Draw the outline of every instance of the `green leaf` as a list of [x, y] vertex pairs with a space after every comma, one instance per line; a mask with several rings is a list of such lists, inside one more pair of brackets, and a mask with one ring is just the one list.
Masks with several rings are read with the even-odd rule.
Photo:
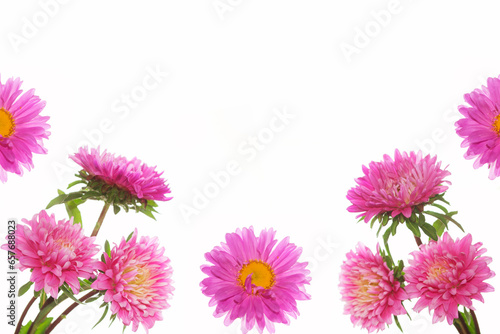
[[377, 238], [379, 235], [379, 234], [382, 229], [384, 225], [382, 224], [380, 224], [379, 228], [376, 234]]
[[110, 321], [109, 328], [115, 320], [117, 316], [116, 312], [115, 314], [112, 314], [110, 318], [111, 322]]
[[51, 200], [47, 206], [46, 209], [48, 209], [55, 205], [63, 203], [67, 195], [65, 194], [61, 194], [63, 195], [60, 195]]
[[156, 222], [156, 219], [153, 214], [151, 209], [149, 208], [141, 208], [139, 211], [143, 213], [147, 216], [155, 220]]
[[445, 229], [445, 225], [443, 224], [441, 220], [436, 220], [433, 224], [433, 225], [437, 232], [438, 236], [442, 236], [442, 233], [443, 235]]
[[391, 255], [388, 243], [389, 236], [391, 235], [391, 230], [389, 227], [384, 234], [383, 237], [384, 245], [387, 252], [387, 254], [390, 260], [390, 264], [389, 262], [388, 265], [391, 270], [392, 266], [393, 268], [394, 262], [392, 259], [392, 255]]
[[396, 234], [397, 226], [399, 225], [399, 221], [398, 220], [394, 220], [390, 228], [391, 230], [392, 235], [394, 236]]
[[30, 327], [32, 323], [31, 319], [27, 324], [22, 326], [20, 330], [19, 334], [27, 334]]
[[382, 224], [384, 226], [386, 226], [389, 220], [389, 216], [390, 217], [388, 213], [386, 213], [386, 215], [385, 213], [383, 217]]
[[102, 321], [105, 317], [107, 313], [109, 308], [109, 304], [106, 304], [106, 306], [104, 310], [103, 314], [96, 324], [92, 327], [92, 329], [96, 327], [98, 324], [102, 322]]
[[419, 214], [418, 225], [421, 226], [425, 223], [425, 216], [421, 213]]
[[431, 205], [436, 207], [440, 209], [446, 214], [448, 214], [448, 212], [446, 208], [445, 207], [441, 205], [436, 203], [432, 203]]
[[69, 216], [74, 218], [73, 223], [74, 224], [78, 224], [82, 225], [82, 218], [80, 210], [78, 208], [78, 202], [82, 203], [83, 201], [79, 199], [75, 199], [77, 200], [70, 201], [65, 203], [65, 207], [67, 212]]
[[[476, 327], [476, 326], [473, 319], [468, 311], [464, 312], [459, 311], [459, 317], [461, 317], [463, 319], [468, 330], [468, 333], [473, 334], [477, 334]], [[457, 321], [457, 319], [453, 320], [456, 321]]]
[[118, 205], [114, 204], [113, 206], [113, 210], [115, 215], [118, 214], [121, 209], [120, 208]]
[[436, 229], [431, 225], [427, 223], [424, 223], [421, 227], [424, 233], [428, 236], [433, 240], [437, 241], [438, 239], [438, 237]]
[[102, 296], [99, 295], [94, 297], [88, 298], [89, 299], [85, 300], [85, 304], [88, 304], [93, 302], [97, 300]]
[[25, 284], [19, 289], [18, 293], [18, 297], [20, 297], [26, 293], [28, 290], [29, 292], [30, 287], [32, 286], [33, 282], [29, 281], [29, 282]]
[[135, 232], [131, 232], [128, 236], [126, 240], [127, 241], [129, 241], [132, 237], [134, 233]]
[[397, 316], [394, 315], [394, 319], [397, 326], [400, 330], [403, 334], [403, 330], [401, 326]]
[[66, 285], [62, 285], [60, 288], [61, 290], [64, 294], [65, 295], [78, 304], [84, 304], [76, 298], [71, 290], [66, 287]]
[[472, 318], [470, 313], [466, 307], [464, 307], [464, 313], [463, 311], [464, 317], [465, 321], [466, 319], [466, 324], [468, 325], [472, 324], [471, 323]]
[[105, 242], [105, 251], [108, 256], [111, 257], [111, 254], [110, 245], [107, 239]]
[[44, 290], [45, 289], [42, 289], [40, 295], [39, 305], [39, 309], [41, 310], [47, 298], [47, 296]]
[[34, 333], [37, 334], [45, 334], [46, 329], [49, 327], [53, 319], [54, 318], [48, 317], [43, 322], [39, 324], [37, 328], [36, 328]]
[[82, 184], [86, 184], [86, 182], [82, 180], [78, 180], [76, 181], [75, 181], [69, 184], [67, 188], [68, 189], [76, 185], [81, 183]]
[[421, 236], [421, 233], [418, 225], [417, 224], [410, 221], [407, 221], [406, 224], [407, 227], [411, 230], [414, 235], [414, 236], [419, 237]]
[[448, 230], [448, 220], [445, 218], [446, 216], [442, 214], [436, 212], [430, 211], [425, 211], [425, 213], [430, 215], [440, 220], [445, 226]]

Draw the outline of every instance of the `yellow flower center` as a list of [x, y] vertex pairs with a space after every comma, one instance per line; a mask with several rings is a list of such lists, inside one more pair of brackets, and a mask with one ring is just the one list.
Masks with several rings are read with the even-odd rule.
[[128, 282], [129, 289], [126, 290], [138, 297], [144, 297], [148, 295], [150, 291], [150, 287], [154, 284], [155, 280], [151, 280], [149, 279], [151, 275], [149, 269], [144, 266], [132, 266], [125, 269], [123, 275], [131, 271], [136, 270], [137, 272], [135, 276]]
[[493, 127], [496, 133], [499, 134], [500, 134], [500, 114], [496, 116], [493, 123]]
[[444, 280], [449, 281], [444, 274], [448, 271], [448, 267], [446, 263], [440, 262], [435, 262], [429, 269], [428, 273], [428, 277], [431, 278], [442, 281]]
[[245, 287], [245, 281], [248, 275], [252, 274], [251, 281], [252, 284], [268, 289], [274, 285], [275, 281], [275, 276], [273, 271], [269, 264], [261, 261], [254, 260], [243, 266], [239, 273], [240, 273], [238, 278], [241, 286]]
[[371, 304], [373, 300], [377, 298], [378, 294], [373, 292], [372, 288], [378, 286], [375, 282], [371, 282], [368, 280], [364, 278], [360, 277], [355, 283], [358, 287], [356, 295], [356, 299], [358, 303], [365, 304]]
[[7, 138], [11, 136], [13, 134], [15, 125], [12, 116], [9, 112], [2, 108], [0, 108], [0, 135], [3, 137]]
[[75, 249], [74, 243], [65, 239], [57, 239], [59, 240], [54, 240], [54, 242], [63, 248], [67, 249], [73, 252]]

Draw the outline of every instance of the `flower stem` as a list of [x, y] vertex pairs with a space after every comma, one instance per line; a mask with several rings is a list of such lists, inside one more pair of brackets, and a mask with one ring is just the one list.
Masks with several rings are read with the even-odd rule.
[[460, 315], [459, 316], [459, 317], [453, 321], [453, 323], [459, 334], [470, 334], [467, 327], [464, 322]]
[[91, 236], [95, 236], [97, 235], [102, 224], [105, 216], [110, 206], [110, 203], [105, 202], [105, 203], [100, 215], [92, 233]]
[[415, 240], [417, 244], [417, 246], [418, 246], [422, 245], [422, 241], [421, 241], [420, 237], [414, 236]]
[[50, 311], [57, 305], [53, 297], [49, 297], [45, 302], [37, 316], [31, 325], [28, 331], [28, 334], [33, 334], [39, 326], [44, 320], [47, 316]]
[[471, 316], [472, 314], [472, 320], [473, 318], [476, 334], [481, 334], [477, 318], [474, 311], [472, 310], [470, 310]]
[[[71, 311], [79, 305], [79, 304], [75, 302], [69, 306], [56, 320], [56, 321], [51, 324], [47, 329], [45, 333], [48, 334], [68, 315]], [[81, 302], [83, 302], [89, 298], [100, 292], [97, 290], [93, 290], [78, 300]]]
[[19, 320], [15, 330], [14, 334], [19, 334], [20, 330], [22, 326], [22, 323], [28, 311], [32, 305], [36, 300], [38, 297], [35, 296], [34, 295], [25, 308]]

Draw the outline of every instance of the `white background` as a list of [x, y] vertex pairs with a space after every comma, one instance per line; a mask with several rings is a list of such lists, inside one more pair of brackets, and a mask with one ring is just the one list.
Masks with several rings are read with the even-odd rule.
[[[108, 214], [97, 240], [116, 242], [137, 227], [141, 235], [158, 235], [174, 267], [175, 293], [163, 321], [156, 324], [150, 333], [238, 333], [239, 321], [226, 329], [221, 318], [214, 318], [207, 298], [200, 291], [199, 282], [205, 277], [198, 267], [206, 262], [202, 256], [237, 228], [253, 225], [257, 232], [266, 227], [275, 227], [279, 239], [286, 237], [303, 248], [303, 260], [311, 262], [312, 282], [307, 289], [313, 300], [298, 302], [301, 315], [288, 326], [277, 325], [277, 333], [367, 333], [353, 326], [343, 310], [338, 289], [339, 268], [347, 252], [360, 240], [374, 250], [376, 243], [375, 232], [347, 211], [346, 192], [362, 174], [361, 166], [392, 152], [397, 148], [436, 154], [452, 174], [448, 179], [453, 182], [446, 196], [458, 213], [457, 218], [476, 241], [482, 241], [494, 260], [490, 268], [500, 273], [500, 251], [498, 219], [499, 180], [489, 181], [486, 168], [474, 171], [471, 161], [466, 160], [453, 126], [464, 94], [485, 83], [487, 77], [500, 75], [497, 1], [357, 1], [224, 0], [182, 1], [61, 1], [44, 10], [43, 1], [1, 1], [0, 6], [0, 71], [3, 82], [10, 77], [22, 77], [24, 90], [35, 88], [38, 95], [48, 103], [42, 115], [49, 115], [52, 134], [46, 144], [50, 154], [34, 157], [35, 169], [21, 177], [10, 174], [7, 184], [0, 185], [0, 222], [5, 234], [7, 218], [28, 218], [43, 209], [59, 188], [64, 189], [79, 168], [66, 157], [86, 141], [130, 158], [135, 156], [165, 172], [175, 199], [160, 204], [157, 223], [141, 214]], [[91, 307], [74, 311], [53, 333], [87, 333], [101, 315]], [[486, 303], [474, 302], [483, 333], [496, 332], [500, 293], [485, 293]], [[411, 313], [414, 323], [400, 316], [405, 333], [455, 333], [455, 329], [444, 323], [432, 326], [427, 312]], [[239, 173], [205, 203], [192, 204], [212, 181], [211, 174], [224, 171], [232, 160], [240, 165]], [[416, 247], [408, 230], [400, 228], [392, 255], [405, 259]], [[102, 204], [88, 202], [82, 207], [85, 231], [90, 233]], [[274, 133], [267, 131], [277, 109], [294, 115]], [[140, 88], [150, 70], [163, 72], [152, 90]], [[103, 322], [94, 333], [120, 333], [122, 326], [117, 320], [109, 330]], [[141, 100], [133, 107], [124, 107], [123, 97], [133, 94]], [[266, 143], [259, 142], [259, 151], [251, 146], [251, 138], [260, 134]], [[198, 211], [187, 218], [180, 210], [189, 206]], [[62, 206], [49, 210], [61, 218], [66, 215]], [[1, 328], [13, 333], [2, 314]], [[452, 226], [451, 235], [461, 238], [464, 234]], [[23, 309], [30, 296], [21, 297], [18, 304]], [[23, 284], [30, 276], [25, 271], [19, 276]], [[346, 56], [346, 47], [357, 48], [355, 53]], [[498, 276], [489, 281], [500, 290]], [[2, 306], [7, 304], [6, 293], [1, 292]], [[5, 279], [1, 279], [0, 291], [6, 291]], [[386, 333], [399, 333], [394, 325]]]

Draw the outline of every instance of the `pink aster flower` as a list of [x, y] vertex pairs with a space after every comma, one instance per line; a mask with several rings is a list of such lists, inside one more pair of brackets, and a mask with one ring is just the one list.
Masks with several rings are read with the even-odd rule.
[[0, 179], [3, 183], [7, 181], [7, 172], [16, 173], [14, 174], [23, 175], [23, 167], [30, 171], [33, 167], [32, 156], [33, 153], [42, 154], [46, 154], [47, 152], [43, 145], [43, 139], [48, 139], [50, 132], [46, 131], [51, 127], [46, 122], [50, 117], [44, 117], [39, 115], [42, 110], [45, 106], [45, 102], [40, 100], [38, 96], [34, 95], [34, 88], [21, 95], [22, 91], [20, 88], [22, 82], [19, 78], [15, 79], [11, 78], [3, 85], [0, 79]]
[[490, 170], [489, 178], [493, 179], [500, 176], [500, 78], [488, 78], [487, 83], [487, 87], [483, 87], [465, 95], [464, 97], [469, 106], [460, 106], [459, 111], [465, 118], [458, 120], [455, 125], [457, 134], [464, 139], [461, 146], [468, 148], [465, 154], [466, 159], [476, 159], [474, 163], [474, 168], [478, 168], [487, 163]]
[[411, 298], [420, 298], [413, 309], [418, 312], [426, 307], [434, 311], [433, 318], [433, 323], [446, 319], [451, 326], [453, 319], [458, 318], [458, 304], [473, 310], [472, 298], [484, 302], [481, 293], [494, 291], [493, 287], [483, 281], [496, 275], [488, 266], [491, 261], [490, 257], [481, 256], [486, 252], [486, 248], [481, 249], [482, 243], [472, 244], [472, 238], [470, 234], [461, 239], [453, 240], [447, 232], [436, 242], [432, 241], [428, 244], [420, 245], [420, 250], [412, 253], [413, 259], [409, 260], [410, 266], [405, 269], [405, 278], [408, 283], [406, 290]]
[[105, 290], [104, 301], [111, 304], [110, 310], [127, 326], [132, 324], [132, 330], [136, 332], [140, 323], [147, 330], [152, 328], [155, 322], [162, 319], [161, 311], [170, 307], [166, 300], [172, 296], [173, 288], [171, 279], [172, 271], [169, 260], [164, 254], [164, 247], [160, 248], [157, 238], [142, 237], [138, 241], [137, 234], [136, 229], [129, 241], [122, 238], [121, 242], [112, 249], [109, 256], [104, 253], [104, 262], [98, 262], [97, 269], [101, 272], [91, 286], [95, 290]]
[[386, 324], [392, 324], [392, 315], [400, 315], [407, 314], [401, 302], [409, 298], [401, 286], [399, 281], [395, 280], [393, 271], [389, 269], [383, 258], [380, 254], [378, 244], [376, 254], [373, 254], [371, 250], [359, 242], [356, 248], [356, 252], [350, 251], [347, 255], [347, 260], [343, 262], [341, 267], [340, 282], [340, 288], [343, 302], [345, 302], [344, 313], [350, 315], [352, 323], [367, 329], [369, 333], [377, 330], [384, 330]]
[[411, 216], [413, 208], [425, 204], [432, 197], [444, 192], [449, 188], [444, 183], [451, 183], [443, 179], [451, 173], [440, 168], [441, 162], [436, 163], [436, 157], [427, 156], [423, 157], [421, 152], [401, 153], [396, 149], [394, 161], [389, 155], [384, 155], [384, 160], [380, 162], [371, 162], [368, 167], [363, 166], [364, 176], [356, 179], [357, 186], [350, 189], [346, 196], [353, 204], [347, 208], [349, 212], [361, 212], [357, 217], [365, 216], [364, 221], [368, 222], [373, 217], [388, 212], [394, 217], [401, 213], [407, 218]]
[[290, 324], [289, 316], [296, 318], [299, 313], [295, 301], [311, 299], [305, 290], [305, 284], [309, 284], [310, 279], [309, 272], [306, 268], [308, 262], [297, 262], [303, 249], [289, 242], [288, 236], [276, 245], [275, 233], [273, 229], [263, 230], [257, 238], [252, 228], [237, 229], [235, 233], [226, 234], [226, 242], [216, 247], [210, 252], [206, 253], [205, 258], [213, 265], [205, 265], [201, 266], [202, 271], [209, 276], [200, 283], [203, 294], [211, 298], [209, 305], [216, 306], [214, 316], [219, 317], [225, 315], [224, 325], [228, 326], [237, 318], [242, 318], [241, 325], [243, 333], [247, 333], [256, 325], [261, 334], [265, 327], [271, 333], [275, 332], [274, 323]]
[[86, 173], [93, 177], [110, 185], [115, 186], [127, 192], [138, 199], [167, 201], [173, 198], [164, 195], [171, 192], [161, 175], [164, 173], [159, 173], [155, 171], [155, 167], [150, 167], [143, 163], [135, 157], [129, 161], [125, 157], [119, 156], [109, 153], [105, 150], [101, 153], [100, 148], [88, 150], [87, 146], [79, 149], [79, 152], [69, 157], [82, 167]]
[[57, 298], [59, 288], [66, 282], [75, 295], [79, 293], [80, 285], [78, 278], [88, 279], [94, 276], [94, 269], [97, 262], [93, 257], [98, 251], [98, 247], [94, 243], [95, 238], [85, 236], [79, 224], [73, 224], [73, 219], [56, 221], [54, 214], [50, 216], [43, 210], [30, 220], [22, 219], [26, 225], [18, 224], [15, 233], [16, 237], [15, 254], [19, 261], [18, 265], [21, 270], [32, 269], [30, 280], [35, 283], [34, 287], [35, 291], [44, 290], [53, 297]]

